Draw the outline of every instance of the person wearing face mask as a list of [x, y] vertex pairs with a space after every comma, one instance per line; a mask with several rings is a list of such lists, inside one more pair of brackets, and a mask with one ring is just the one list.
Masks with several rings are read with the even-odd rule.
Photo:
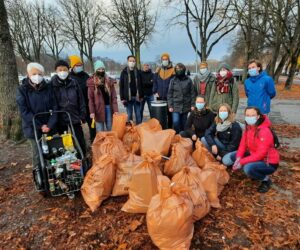
[[127, 56], [127, 66], [121, 71], [119, 86], [120, 84], [120, 95], [121, 101], [126, 108], [128, 116], [128, 121], [133, 120], [133, 109], [135, 113], [136, 124], [140, 124], [142, 122], [141, 115], [141, 103], [143, 100], [144, 94], [142, 85], [140, 72], [136, 66], [136, 61], [134, 55]]
[[118, 112], [117, 96], [114, 85], [116, 81], [108, 77], [105, 73], [105, 66], [103, 62], [98, 59], [94, 64], [95, 73], [87, 80], [89, 102], [90, 118], [95, 119], [96, 123], [96, 132], [102, 131], [106, 131], [104, 130], [110, 131], [112, 126], [112, 114]]
[[184, 127], [187, 120], [187, 116], [190, 111], [194, 110], [195, 104], [195, 94], [193, 85], [192, 81], [186, 74], [186, 67], [182, 63], [178, 63], [175, 67], [175, 77], [171, 80], [169, 88], [167, 97], [169, 110], [172, 114], [173, 124], [174, 129], [177, 134], [184, 130]]
[[267, 114], [270, 112], [271, 100], [273, 98], [276, 96], [276, 92], [275, 85], [273, 79], [269, 76], [267, 74], [262, 68], [262, 64], [257, 60], [254, 59], [249, 61], [248, 66], [248, 72], [249, 78], [247, 78], [244, 85], [245, 93], [248, 98], [247, 102], [248, 106], [255, 106], [259, 108], [262, 114]]
[[[71, 121], [74, 128], [74, 131], [82, 150], [84, 155], [86, 154], [86, 147], [85, 140], [82, 127], [82, 124], [86, 122], [85, 120], [86, 114], [86, 108], [83, 94], [82, 90], [77, 82], [69, 76], [69, 65], [65, 60], [60, 60], [56, 62], [55, 67], [56, 75], [52, 77], [50, 83], [53, 87], [58, 106], [58, 110], [65, 111], [69, 113], [71, 117]], [[66, 114], [59, 114], [58, 125], [58, 130], [59, 134], [63, 134], [66, 131], [68, 131], [69, 120]]]
[[213, 86], [214, 86], [216, 79], [214, 75], [208, 70], [208, 66], [207, 62], [201, 62], [199, 65], [199, 74], [196, 75], [193, 81], [195, 89], [196, 95], [200, 95], [205, 96], [206, 104], [206, 106], [210, 107], [210, 95], [212, 87]]
[[144, 94], [144, 96], [143, 100], [141, 104], [141, 119], [143, 122], [144, 105], [145, 107], [146, 101], [147, 103], [149, 112], [151, 113], [151, 103], [154, 99], [154, 97], [152, 91], [153, 87], [153, 83], [154, 75], [148, 63], [144, 63], [143, 68], [143, 69], [141, 72], [141, 81]]
[[245, 110], [245, 117], [246, 129], [243, 134], [237, 153], [231, 157], [235, 162], [233, 166], [233, 171], [243, 168], [243, 170], [248, 177], [252, 179], [262, 181], [258, 188], [258, 192], [263, 193], [267, 192], [270, 188], [272, 183], [269, 177], [272, 174], [276, 171], [280, 160], [279, 152], [274, 145], [274, 136], [270, 129], [271, 123], [268, 117], [260, 112], [259, 108], [255, 107], [247, 107]]
[[[57, 105], [52, 86], [49, 84], [47, 84], [44, 78], [44, 68], [41, 64], [37, 63], [29, 63], [27, 66], [27, 78], [24, 78], [23, 83], [18, 89], [16, 99], [20, 112], [22, 120], [22, 126], [24, 135], [29, 141], [31, 145], [32, 151], [32, 159], [33, 169], [37, 169], [39, 166], [39, 154], [34, 135], [33, 121], [32, 120], [34, 115], [42, 112], [57, 111]], [[44, 132], [46, 134], [51, 134], [55, 132], [57, 120], [57, 114], [55, 113], [52, 115], [40, 115], [36, 117], [36, 121], [38, 138], [40, 138]]]
[[228, 104], [224, 103], [219, 106], [217, 111], [217, 115], [214, 122], [209, 129], [206, 129], [205, 136], [201, 138], [201, 141], [210, 152], [214, 155], [217, 160], [221, 162], [226, 166], [232, 166], [234, 162], [232, 156], [236, 151], [240, 142], [242, 134], [242, 130], [238, 122], [234, 121], [234, 117], [231, 108]]
[[70, 67], [70, 77], [75, 80], [76, 80], [82, 90], [86, 107], [86, 115], [85, 119], [87, 123], [89, 128], [90, 142], [92, 143], [94, 139], [96, 134], [96, 130], [95, 128], [91, 128], [92, 119], [90, 117], [89, 107], [88, 98], [88, 94], [87, 81], [89, 77], [89, 75], [84, 71], [83, 67], [83, 63], [80, 57], [76, 55], [71, 55], [70, 57], [69, 55]]
[[215, 83], [212, 87], [209, 99], [210, 104], [210, 108], [215, 112], [217, 113], [219, 105], [223, 103], [227, 103], [231, 108], [234, 114], [236, 114], [238, 108], [239, 100], [239, 94], [238, 83], [234, 81], [233, 75], [231, 71], [231, 69], [229, 65], [225, 63], [222, 63], [219, 67]]
[[[174, 78], [175, 74], [175, 70], [170, 59], [170, 55], [167, 53], [163, 53], [161, 56], [161, 66], [157, 68], [156, 72], [154, 76], [153, 89], [153, 93], [157, 100], [167, 101], [169, 87], [171, 79]], [[172, 128], [173, 127], [172, 118], [172, 113], [168, 111], [168, 128]]]
[[195, 108], [189, 115], [187, 121], [185, 125], [185, 130], [179, 133], [182, 137], [191, 138], [194, 142], [198, 140], [196, 139], [201, 139], [204, 135], [206, 130], [213, 124], [215, 118], [215, 114], [208, 108], [205, 99], [205, 98], [206, 97], [198, 95], [196, 99]]

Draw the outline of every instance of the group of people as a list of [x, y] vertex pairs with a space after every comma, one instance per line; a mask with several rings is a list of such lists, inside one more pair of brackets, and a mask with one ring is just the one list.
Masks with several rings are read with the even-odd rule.
[[[235, 116], [239, 102], [239, 91], [237, 82], [233, 78], [233, 74], [229, 65], [222, 63], [215, 75], [209, 71], [207, 62], [201, 62], [199, 66], [199, 73], [192, 80], [188, 74], [184, 64], [180, 63], [173, 66], [168, 53], [161, 54], [161, 64], [153, 74], [149, 64], [144, 64], [142, 70], [137, 69], [135, 56], [130, 55], [127, 59], [127, 65], [121, 72], [119, 85], [120, 99], [128, 114], [128, 120], [133, 120], [134, 113], [137, 125], [143, 121], [144, 106], [147, 104], [151, 115], [151, 102], [155, 100], [165, 101], [169, 107], [167, 115], [168, 127], [173, 129], [182, 136], [190, 138], [195, 142], [199, 139], [214, 156], [226, 166], [231, 166], [235, 171], [243, 166], [245, 173], [250, 177], [261, 181], [259, 192], [268, 192], [271, 182], [268, 176], [276, 171], [279, 161], [279, 155], [274, 146], [274, 139], [270, 129], [271, 124], [268, 115], [270, 111], [270, 101], [276, 94], [273, 80], [263, 71], [261, 63], [256, 60], [250, 61], [248, 65], [248, 78], [244, 84], [246, 94], [248, 98], [248, 106], [245, 111], [245, 119], [246, 127], [244, 133], [239, 122], [235, 121]], [[107, 75], [105, 64], [98, 59], [94, 64], [94, 73], [90, 76], [85, 72], [80, 57], [74, 55], [69, 57], [69, 62], [60, 59], [55, 65], [56, 75], [47, 83], [44, 78], [44, 67], [37, 63], [28, 63], [27, 68], [27, 77], [23, 81], [17, 93], [17, 101], [22, 118], [24, 135], [28, 138], [32, 147], [34, 168], [39, 166], [38, 152], [34, 136], [32, 119], [34, 115], [41, 112], [56, 111], [67, 111], [70, 115], [75, 134], [84, 154], [86, 154], [86, 144], [81, 124], [88, 123], [91, 143], [97, 131], [111, 130], [113, 114], [119, 112], [115, 85], [116, 81]], [[61, 134], [68, 130], [69, 122], [68, 116], [64, 113], [55, 113], [36, 117], [39, 137], [43, 133], [52, 134], [57, 133]], [[94, 120], [96, 125], [95, 129], [91, 126]]]

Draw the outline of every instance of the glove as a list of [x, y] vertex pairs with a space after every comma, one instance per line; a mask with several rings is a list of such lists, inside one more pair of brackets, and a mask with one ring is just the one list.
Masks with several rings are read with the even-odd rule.
[[242, 168], [242, 165], [240, 163], [241, 158], [237, 158], [235, 162], [234, 163], [233, 168], [232, 166], [232, 171], [236, 171]]

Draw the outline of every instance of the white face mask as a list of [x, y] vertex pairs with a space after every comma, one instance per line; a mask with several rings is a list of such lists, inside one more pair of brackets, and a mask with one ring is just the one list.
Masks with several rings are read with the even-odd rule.
[[167, 60], [162, 60], [162, 66], [166, 67], [167, 66], [169, 65], [169, 61]]
[[225, 77], [226, 76], [228, 71], [226, 70], [222, 70], [219, 72], [221, 77]]
[[62, 80], [64, 80], [68, 77], [69, 73], [70, 72], [65, 71], [61, 71], [57, 73], [58, 77]]
[[198, 71], [200, 71], [200, 74], [205, 74], [207, 72], [207, 68], [202, 68]]
[[43, 81], [44, 77], [43, 79], [43, 76], [39, 75], [32, 75], [30, 78], [31, 82], [38, 85], [39, 84]]
[[129, 69], [130, 67], [131, 69], [135, 67], [135, 62], [128, 62]]

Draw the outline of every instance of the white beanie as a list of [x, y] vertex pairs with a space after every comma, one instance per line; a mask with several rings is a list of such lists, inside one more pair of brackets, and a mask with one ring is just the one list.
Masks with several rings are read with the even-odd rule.
[[34, 62], [30, 63], [27, 65], [27, 73], [29, 73], [32, 69], [36, 69], [39, 70], [43, 75], [45, 71], [43, 66], [41, 64]]

